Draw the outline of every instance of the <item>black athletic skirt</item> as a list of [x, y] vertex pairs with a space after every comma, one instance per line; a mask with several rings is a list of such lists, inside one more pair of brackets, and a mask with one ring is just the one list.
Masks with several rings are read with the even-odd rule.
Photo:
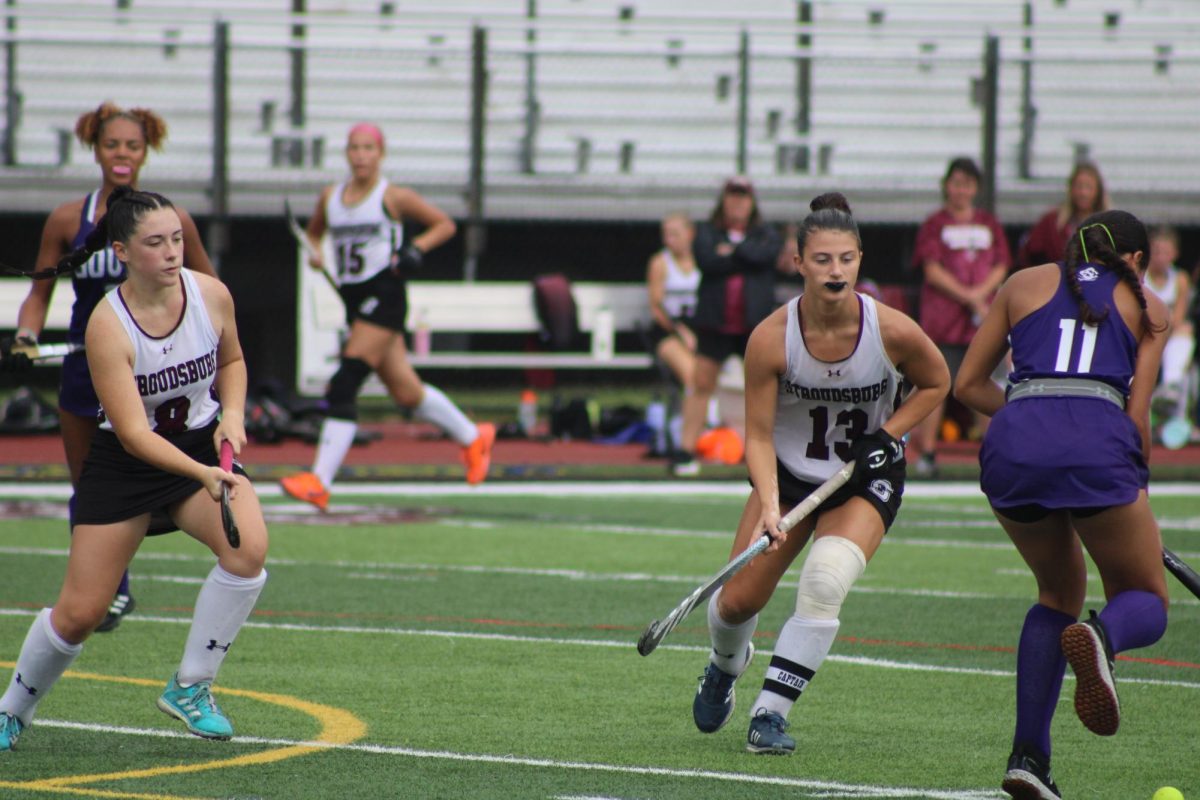
[[[80, 480], [76, 491], [73, 524], [109, 524], [128, 520], [148, 512], [152, 514], [149, 535], [166, 533], [179, 529], [169, 517], [168, 508], [203, 489], [202, 484], [192, 479], [170, 473], [141, 461], [125, 451], [115, 433], [101, 429], [96, 432], [84, 463]], [[190, 457], [206, 465], [217, 465], [220, 461], [212, 443], [216, 421], [204, 428], [164, 437]], [[234, 472], [245, 474], [240, 466], [235, 466]]]

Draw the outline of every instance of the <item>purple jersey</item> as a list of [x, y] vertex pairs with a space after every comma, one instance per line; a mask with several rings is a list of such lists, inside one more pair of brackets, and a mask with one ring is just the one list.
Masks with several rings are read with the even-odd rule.
[[1014, 368], [1009, 381], [1015, 383], [1038, 377], [1083, 378], [1106, 382], [1127, 396], [1136, 360], [1137, 340], [1120, 315], [1113, 300], [1113, 292], [1121, 276], [1104, 266], [1084, 265], [1077, 272], [1083, 296], [1097, 313], [1109, 312], [1104, 321], [1097, 327], [1085, 326], [1080, 319], [1078, 303], [1070, 293], [1064, 274], [1056, 291], [1049, 301], [1014, 325], [1010, 335]]
[[[1026, 397], [1009, 402], [997, 412], [987, 430], [980, 453], [981, 486], [991, 505], [1000, 510], [1033, 504], [1052, 509], [1093, 508], [1129, 504], [1148, 483], [1149, 471], [1142, 454], [1140, 436], [1130, 416], [1109, 400], [1089, 397]], [[1121, 276], [1100, 265], [1085, 265], [1077, 272], [1085, 299], [1098, 312], [1108, 309], [1108, 315], [1097, 327], [1085, 326], [1079, 319], [1079, 309], [1063, 278], [1052, 299], [1013, 326], [1010, 336], [1014, 369], [1010, 379], [1014, 382], [1042, 377], [1073, 378], [1103, 381], [1127, 395], [1136, 363], [1137, 340], [1120, 315], [1111, 295]]]
[[[126, 276], [124, 264], [117, 259], [110, 245], [95, 253], [71, 275], [75, 296], [69, 327], [68, 337], [71, 342], [82, 344], [91, 313], [110, 288], [124, 281]], [[61, 408], [80, 417], [97, 418], [101, 408], [93, 387], [85, 353], [77, 352], [66, 356], [63, 365], [59, 393], [59, 403]], [[98, 189], [86, 197], [82, 208], [78, 232], [72, 242], [72, 250], [80, 247], [95, 226], [93, 218], [100, 193]]]

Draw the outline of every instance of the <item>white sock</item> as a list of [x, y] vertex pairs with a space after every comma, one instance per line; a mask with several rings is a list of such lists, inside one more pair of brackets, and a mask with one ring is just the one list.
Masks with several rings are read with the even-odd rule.
[[51, 625], [51, 609], [45, 607], [34, 619], [24, 641], [12, 678], [6, 691], [0, 699], [0, 710], [14, 715], [27, 725], [31, 723], [37, 706], [82, 650], [83, 644], [70, 644], [60, 637]]
[[243, 578], [227, 572], [218, 564], [210, 571], [197, 597], [191, 626], [178, 672], [178, 682], [185, 687], [198, 682], [215, 680], [217, 672], [236, 636], [252, 610], [268, 576], [265, 568], [255, 578]]
[[757, 625], [758, 618], [757, 614], [745, 622], [738, 624], [730, 624], [721, 618], [718, 611], [718, 599], [720, 595], [720, 590], [710, 598], [708, 609], [708, 626], [713, 649], [709, 660], [724, 672], [733, 675], [740, 675], [747, 665], [747, 649]]
[[761, 708], [776, 712], [786, 717], [794, 703], [813, 678], [817, 670], [828, 654], [840, 625], [838, 620], [817, 620], [791, 616], [785, 624], [780, 634], [764, 681], [763, 688], [754, 704], [752, 716]]
[[445, 394], [435, 387], [424, 383], [424, 397], [414, 410], [415, 416], [438, 426], [454, 440], [464, 447], [474, 442], [478, 435], [477, 427]]
[[709, 399], [706, 415], [706, 423], [709, 428], [721, 427], [721, 418], [719, 408], [719, 402], [715, 395]]
[[322, 423], [317, 450], [312, 471], [320, 480], [326, 490], [330, 489], [337, 472], [353, 442], [357, 429], [357, 422], [338, 418], [327, 417]]
[[1186, 336], [1173, 336], [1169, 338], [1165, 346], [1161, 360], [1163, 384], [1168, 385], [1182, 385], [1185, 379], [1186, 372], [1191, 362], [1194, 346], [1192, 337]]

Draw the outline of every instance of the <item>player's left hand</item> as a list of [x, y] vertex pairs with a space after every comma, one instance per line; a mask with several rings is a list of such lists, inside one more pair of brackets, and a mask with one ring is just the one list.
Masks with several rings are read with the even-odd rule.
[[904, 444], [890, 435], [886, 430], [880, 430], [860, 436], [850, 444], [850, 454], [855, 463], [855, 469], [850, 481], [863, 488], [872, 480], [886, 475], [897, 462], [903, 460], [905, 453]]
[[394, 253], [392, 261], [392, 269], [401, 274], [406, 274], [420, 269], [423, 264], [423, 251], [411, 243], [407, 243]]
[[756, 525], [756, 538], [764, 534], [768, 535], [771, 539], [771, 543], [765, 552], [771, 552], [778, 549], [787, 539], [787, 533], [779, 530], [779, 524], [781, 517], [779, 509], [775, 508], [764, 508]]
[[37, 341], [26, 336], [0, 338], [0, 372], [17, 373], [23, 373], [32, 368], [33, 362], [25, 352], [14, 352], [14, 348], [25, 346], [35, 346]]

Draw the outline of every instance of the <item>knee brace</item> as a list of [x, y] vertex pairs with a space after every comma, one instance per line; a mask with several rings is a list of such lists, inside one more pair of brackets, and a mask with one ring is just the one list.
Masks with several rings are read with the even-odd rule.
[[353, 421], [357, 419], [356, 401], [357, 395], [363, 384], [372, 371], [371, 367], [362, 359], [342, 357], [338, 369], [331, 379], [326, 396], [328, 407], [328, 414], [333, 417]]
[[796, 616], [817, 620], [836, 620], [850, 588], [862, 573], [866, 565], [866, 558], [862, 550], [853, 542], [843, 537], [830, 535], [820, 538], [813, 542], [801, 572], [796, 605]]

